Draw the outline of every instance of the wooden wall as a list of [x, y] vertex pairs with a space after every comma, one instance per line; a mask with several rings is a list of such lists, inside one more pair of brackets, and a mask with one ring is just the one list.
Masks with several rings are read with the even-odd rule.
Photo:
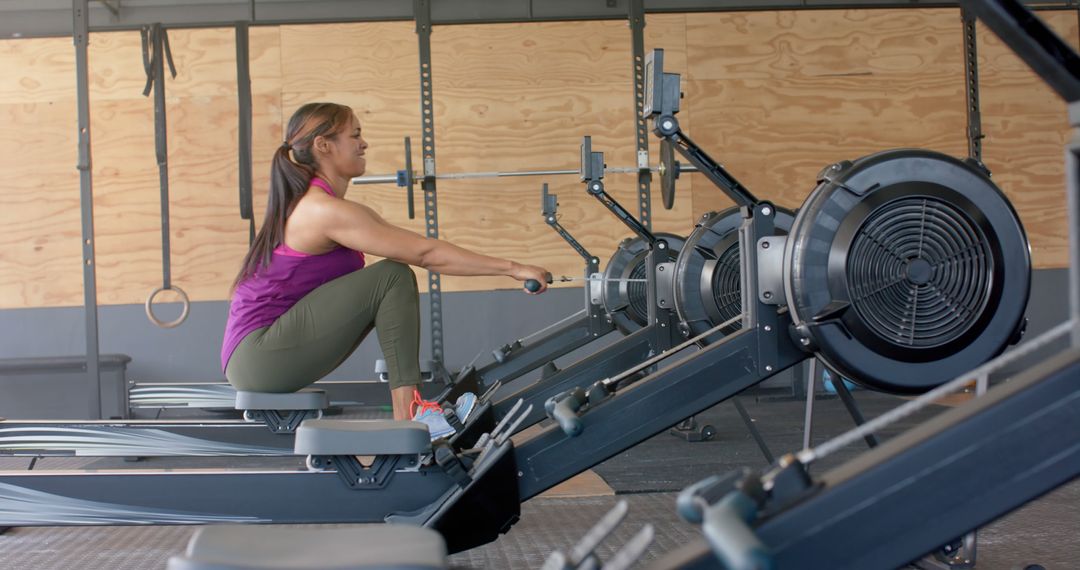
[[[646, 47], [665, 47], [667, 69], [683, 74], [685, 97], [680, 120], [688, 133], [758, 195], [795, 209], [812, 188], [814, 176], [825, 164], [896, 146], [926, 147], [957, 155], [966, 154], [963, 65], [959, 13], [952, 9], [811, 11], [651, 15], [646, 26]], [[629, 28], [623, 20], [437, 27], [432, 37], [437, 163], [440, 172], [577, 168], [580, 139], [588, 133], [611, 167], [634, 165], [634, 130]], [[0, 167], [9, 175], [0, 195], [0, 308], [79, 305], [82, 295], [73, 48], [69, 39], [0, 40]], [[305, 101], [332, 100], [353, 106], [364, 126], [371, 174], [388, 173], [402, 167], [402, 137], [411, 135], [419, 163], [420, 118], [416, 36], [411, 22], [252, 28], [251, 44], [254, 108], [255, 212], [261, 223], [270, 158], [290, 114]], [[170, 30], [178, 77], [167, 82], [173, 279], [195, 301], [224, 299], [247, 244], [247, 223], [238, 217], [234, 32], [230, 29]], [[161, 280], [160, 221], [152, 100], [141, 95], [144, 82], [138, 33], [94, 33], [90, 43], [93, 156], [99, 301], [104, 304], [140, 303]], [[1068, 263], [1061, 148], [1068, 135], [1064, 106], [986, 29], [980, 29], [979, 52], [985, 160], [1022, 215], [1038, 267], [1060, 267]], [[543, 265], [557, 274], [579, 275], [581, 259], [542, 222], [539, 187], [546, 181], [559, 196], [561, 221], [591, 252], [605, 259], [628, 231], [585, 192], [575, 176], [440, 181], [438, 199], [441, 237], [478, 251]], [[655, 184], [654, 229], [686, 235], [701, 212], [729, 206], [728, 200], [699, 175], [683, 175], [675, 209], [663, 211]], [[348, 197], [370, 205], [391, 221], [421, 233], [423, 221], [406, 219], [404, 190], [393, 186], [353, 186]], [[443, 277], [446, 292], [516, 287], [512, 279]], [[634, 175], [608, 175], [607, 189], [636, 213]], [[1078, 31], [1074, 12], [1039, 13], [1075, 45]]]

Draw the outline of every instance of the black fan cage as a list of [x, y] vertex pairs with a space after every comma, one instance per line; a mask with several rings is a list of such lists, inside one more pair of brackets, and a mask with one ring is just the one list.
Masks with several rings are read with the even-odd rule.
[[[648, 315], [647, 306], [647, 295], [646, 282], [642, 281], [629, 281], [627, 284], [627, 297], [629, 305], [628, 309], [634, 321], [640, 323], [647, 323]], [[640, 260], [636, 263], [628, 276], [630, 280], [646, 279], [646, 274], [647, 256], [642, 256]]]
[[990, 298], [993, 281], [993, 257], [987, 240], [975, 222], [963, 211], [944, 201], [924, 196], [911, 196], [884, 203], [868, 216], [853, 238], [847, 257], [846, 271], [848, 291], [852, 305], [867, 329], [888, 343], [908, 349], [923, 349], [941, 346], [961, 336], [978, 321]]
[[[717, 324], [725, 322], [742, 314], [741, 276], [741, 266], [740, 243], [736, 240], [727, 247], [717, 258], [715, 268], [713, 272], [711, 287], [719, 318]], [[724, 328], [722, 332], [729, 334], [741, 328], [741, 322]]]

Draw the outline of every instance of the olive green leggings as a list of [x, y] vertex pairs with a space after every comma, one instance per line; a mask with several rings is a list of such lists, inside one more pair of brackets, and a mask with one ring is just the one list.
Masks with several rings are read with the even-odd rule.
[[257, 329], [245, 336], [232, 355], [226, 369], [226, 378], [237, 390], [280, 393], [292, 392], [309, 385], [333, 371], [353, 352], [374, 326], [387, 364], [391, 389], [420, 384], [419, 355], [420, 324], [418, 291], [415, 277], [409, 266], [395, 261], [383, 260], [324, 284], [309, 293], [270, 326]]

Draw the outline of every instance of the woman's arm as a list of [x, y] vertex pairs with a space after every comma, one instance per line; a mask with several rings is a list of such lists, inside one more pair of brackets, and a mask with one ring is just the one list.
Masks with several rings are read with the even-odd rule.
[[545, 289], [547, 272], [540, 267], [516, 263], [510, 260], [483, 255], [441, 240], [431, 239], [388, 223], [369, 207], [346, 200], [320, 200], [318, 217], [327, 238], [349, 248], [413, 265], [441, 274], [468, 276], [490, 275], [507, 276], [520, 280], [535, 279], [542, 284], [541, 292]]

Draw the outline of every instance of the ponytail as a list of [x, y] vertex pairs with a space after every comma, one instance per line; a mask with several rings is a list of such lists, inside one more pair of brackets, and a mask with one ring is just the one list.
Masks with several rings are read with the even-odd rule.
[[[316, 136], [333, 136], [347, 125], [354, 112], [348, 107], [332, 103], [309, 103], [297, 110], [290, 120], [285, 141], [275, 152], [272, 159], [270, 185], [265, 218], [242, 263], [241, 269], [232, 285], [233, 291], [242, 280], [254, 275], [260, 268], [269, 266], [274, 249], [283, 243], [286, 220], [307, 190], [316, 172], [316, 166], [311, 146]], [[290, 150], [294, 159], [290, 158]]]

